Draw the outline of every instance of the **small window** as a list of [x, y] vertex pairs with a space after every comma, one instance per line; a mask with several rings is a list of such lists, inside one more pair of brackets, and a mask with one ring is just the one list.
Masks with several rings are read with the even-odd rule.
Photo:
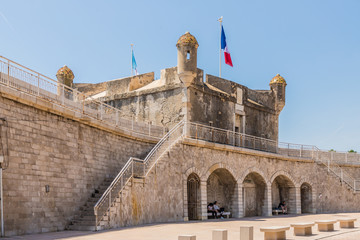
[[187, 58], [185, 59], [190, 60], [190, 51], [187, 51]]

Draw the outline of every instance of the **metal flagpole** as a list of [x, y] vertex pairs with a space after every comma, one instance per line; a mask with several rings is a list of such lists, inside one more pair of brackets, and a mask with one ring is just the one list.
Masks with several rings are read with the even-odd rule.
[[222, 28], [222, 24], [223, 16], [221, 16], [218, 20], [220, 23], [220, 41], [219, 56], [219, 76], [221, 79], [221, 40]]
[[131, 76], [133, 76], [133, 45], [135, 44], [131, 44]]

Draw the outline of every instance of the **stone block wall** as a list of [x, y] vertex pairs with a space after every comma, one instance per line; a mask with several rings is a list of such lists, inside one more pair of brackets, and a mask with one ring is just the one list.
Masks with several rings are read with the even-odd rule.
[[[244, 196], [242, 189], [248, 187], [249, 182], [247, 176], [252, 173], [256, 173], [256, 181], [265, 184], [260, 187], [264, 190], [265, 197], [261, 196], [263, 200], [263, 206], [258, 206], [255, 214], [264, 216], [271, 215], [272, 207], [279, 204], [279, 199], [272, 199], [273, 192], [278, 188], [272, 189], [273, 182], [280, 177], [279, 183], [282, 184], [283, 191], [288, 191], [284, 195], [288, 204], [290, 213], [301, 213], [301, 186], [305, 183], [312, 187], [308, 197], [312, 206], [307, 206], [307, 212], [322, 213], [345, 212], [360, 211], [360, 194], [356, 194], [340, 183], [339, 179], [327, 172], [327, 168], [310, 160], [304, 160], [275, 157], [277, 155], [245, 150], [238, 151], [234, 148], [230, 151], [222, 150], [221, 145], [210, 143], [189, 141], [185, 140], [185, 143], [181, 143], [172, 148], [170, 152], [164, 155], [144, 181], [135, 182], [124, 191], [121, 203], [117, 204], [111, 219], [111, 227], [117, 227], [150, 223], [188, 220], [187, 199], [187, 186], [186, 182], [190, 174], [196, 174], [200, 180], [201, 216], [198, 218], [207, 219], [206, 205], [215, 199], [208, 199], [210, 191], [207, 182], [212, 174], [220, 169], [224, 170], [237, 181], [234, 190], [233, 202], [224, 207], [231, 211], [233, 217], [244, 217], [244, 202], [254, 200], [252, 195]], [[222, 182], [228, 181], [219, 175]], [[221, 201], [221, 197], [215, 200]]]
[[[32, 107], [4, 98], [0, 96], [0, 118], [6, 118], [7, 126], [1, 126], [1, 142], [4, 150], [8, 150], [9, 155], [5, 158], [9, 165], [3, 172], [4, 206], [5, 230], [7, 236], [43, 232], [64, 230], [66, 226], [94, 191], [105, 179], [114, 177], [130, 157], [138, 157], [143, 158], [155, 146], [153, 142], [139, 139], [135, 140], [117, 134], [113, 132], [103, 130]], [[46, 192], [46, 185], [49, 185], [49, 192]]]

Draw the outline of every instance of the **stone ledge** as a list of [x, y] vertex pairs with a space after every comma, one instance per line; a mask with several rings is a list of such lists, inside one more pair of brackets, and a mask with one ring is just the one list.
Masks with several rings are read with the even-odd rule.
[[249, 155], [264, 157], [280, 160], [299, 162], [303, 162], [314, 163], [316, 162], [314, 160], [295, 157], [284, 156], [279, 154], [272, 153], [260, 151], [244, 148], [231, 146], [231, 145], [220, 144], [206, 141], [188, 138], [184, 138], [183, 140], [183, 144], [214, 149], [219, 150], [241, 153]]

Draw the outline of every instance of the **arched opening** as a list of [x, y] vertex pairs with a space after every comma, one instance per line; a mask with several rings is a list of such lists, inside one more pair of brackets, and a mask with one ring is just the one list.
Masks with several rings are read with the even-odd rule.
[[244, 216], [262, 216], [266, 212], [264, 208], [265, 198], [266, 183], [262, 176], [257, 173], [253, 172], [248, 174], [245, 178], [243, 182], [243, 196], [244, 212]]
[[312, 213], [312, 190], [311, 185], [307, 183], [303, 183], [301, 186], [301, 213]]
[[216, 201], [219, 207], [224, 209], [225, 212], [231, 212], [233, 215], [236, 208], [236, 198], [234, 194], [235, 193], [236, 181], [232, 174], [228, 170], [221, 168], [213, 171], [207, 180], [207, 199], [208, 203], [212, 203]]
[[272, 195], [272, 208], [274, 209], [278, 208], [280, 202], [281, 202], [285, 201], [287, 208], [287, 212], [290, 213], [296, 213], [296, 192], [294, 183], [287, 177], [283, 175], [278, 175], [274, 180], [271, 187]]
[[201, 203], [200, 194], [200, 180], [198, 176], [194, 173], [193, 173], [191, 174], [190, 174], [187, 180], [187, 187], [188, 207], [188, 216], [189, 220], [198, 220], [200, 215], [201, 210], [201, 206], [200, 201]]

